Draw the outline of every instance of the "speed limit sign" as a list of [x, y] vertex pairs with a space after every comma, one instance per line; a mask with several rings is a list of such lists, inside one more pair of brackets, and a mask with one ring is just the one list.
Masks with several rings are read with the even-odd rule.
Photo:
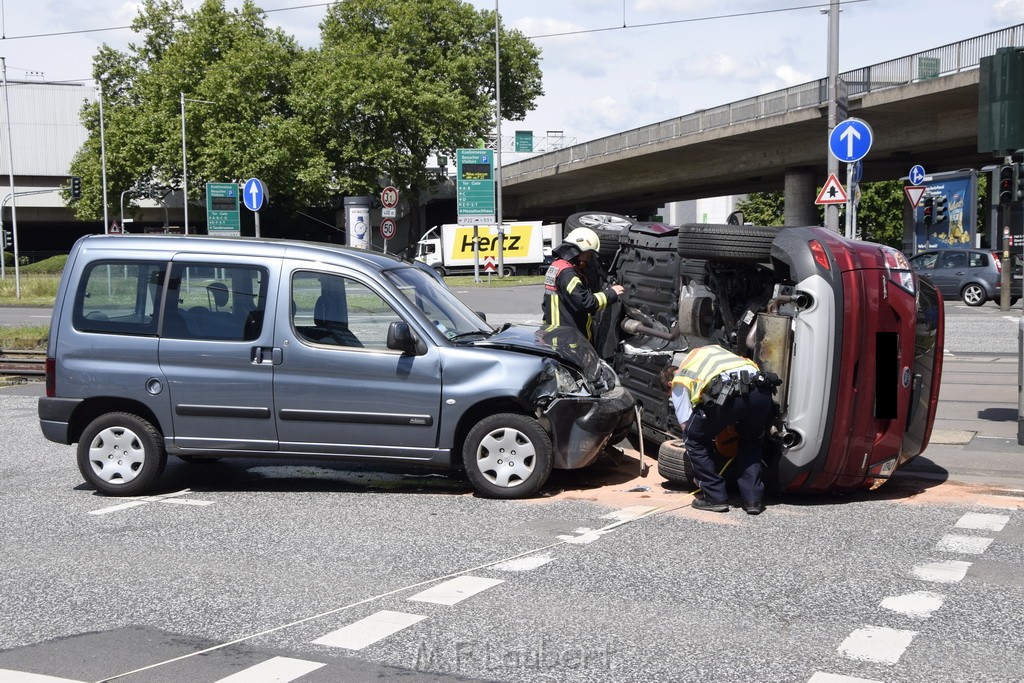
[[385, 218], [381, 221], [380, 228], [380, 233], [385, 240], [390, 240], [395, 236], [397, 229], [396, 222], [390, 218]]
[[392, 186], [386, 186], [381, 193], [381, 199], [382, 205], [386, 208], [393, 208], [397, 207], [399, 196], [398, 190]]

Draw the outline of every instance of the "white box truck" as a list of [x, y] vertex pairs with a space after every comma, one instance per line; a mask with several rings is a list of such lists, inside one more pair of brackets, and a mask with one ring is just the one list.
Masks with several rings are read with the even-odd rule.
[[[552, 249], [560, 243], [562, 238], [562, 224], [545, 224], [541, 221], [513, 221], [503, 223], [504, 234], [503, 264], [507, 275], [541, 273], [551, 261]], [[443, 275], [472, 273], [474, 269], [474, 226], [446, 224], [429, 229], [417, 244], [416, 259], [432, 267]], [[480, 272], [484, 274], [485, 259], [492, 257], [496, 269], [498, 262], [498, 231], [495, 225], [483, 225], [476, 228], [479, 239], [479, 256]]]

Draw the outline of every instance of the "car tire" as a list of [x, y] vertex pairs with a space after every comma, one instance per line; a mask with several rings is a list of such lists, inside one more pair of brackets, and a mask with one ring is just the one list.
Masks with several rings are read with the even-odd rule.
[[585, 227], [594, 231], [600, 239], [599, 259], [606, 268], [610, 268], [615, 255], [619, 248], [621, 239], [626, 235], [634, 222], [627, 217], [619, 214], [594, 211], [573, 213], [566, 220], [564, 226], [565, 234], [576, 228]]
[[116, 412], [102, 415], [93, 420], [83, 431], [78, 444], [77, 460], [80, 471], [85, 480], [102, 493], [115, 496], [138, 496], [150, 489], [162, 473], [166, 464], [167, 455], [162, 436], [149, 421], [132, 413]]
[[960, 295], [961, 300], [968, 306], [980, 306], [987, 302], [987, 297], [984, 288], [980, 285], [976, 283], [969, 283], [962, 288]]
[[681, 225], [678, 238], [678, 254], [684, 258], [758, 263], [769, 261], [772, 245], [781, 228], [760, 226], [741, 226], [697, 223]]
[[676, 439], [664, 442], [660, 445], [658, 456], [658, 473], [669, 482], [682, 485], [695, 485], [695, 478], [686, 451], [683, 440]]
[[486, 417], [472, 428], [466, 438], [463, 448], [463, 463], [470, 482], [480, 495], [489, 498], [512, 499], [528, 497], [536, 493], [549, 477], [553, 466], [552, 444], [548, 434], [534, 418], [514, 413], [501, 413]]

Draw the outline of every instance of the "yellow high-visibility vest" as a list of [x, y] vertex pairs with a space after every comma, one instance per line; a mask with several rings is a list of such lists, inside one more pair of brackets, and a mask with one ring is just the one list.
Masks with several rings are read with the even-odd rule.
[[709, 382], [723, 373], [745, 367], [752, 367], [754, 372], [759, 371], [756, 363], [749, 359], [730, 352], [716, 345], [710, 345], [692, 349], [684, 359], [672, 381], [672, 385], [681, 384], [689, 391], [691, 403], [696, 406], [699, 402], [701, 395]]

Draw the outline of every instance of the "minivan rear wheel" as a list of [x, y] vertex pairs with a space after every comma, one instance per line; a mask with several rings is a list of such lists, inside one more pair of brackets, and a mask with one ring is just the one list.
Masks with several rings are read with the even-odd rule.
[[967, 306], [980, 306], [984, 304], [987, 299], [985, 291], [983, 287], [975, 283], [968, 283], [961, 291], [961, 299]]
[[511, 499], [528, 497], [536, 493], [549, 477], [553, 466], [552, 447], [549, 436], [536, 420], [527, 416], [513, 413], [502, 413], [486, 417], [473, 427], [467, 436], [463, 449], [463, 460], [467, 475], [479, 495], [491, 498]]
[[162, 437], [153, 425], [147, 420], [131, 413], [117, 412], [102, 415], [93, 420], [83, 432], [78, 444], [77, 461], [82, 476], [100, 492], [116, 496], [132, 496], [141, 494], [150, 489], [164, 470], [167, 457]]

